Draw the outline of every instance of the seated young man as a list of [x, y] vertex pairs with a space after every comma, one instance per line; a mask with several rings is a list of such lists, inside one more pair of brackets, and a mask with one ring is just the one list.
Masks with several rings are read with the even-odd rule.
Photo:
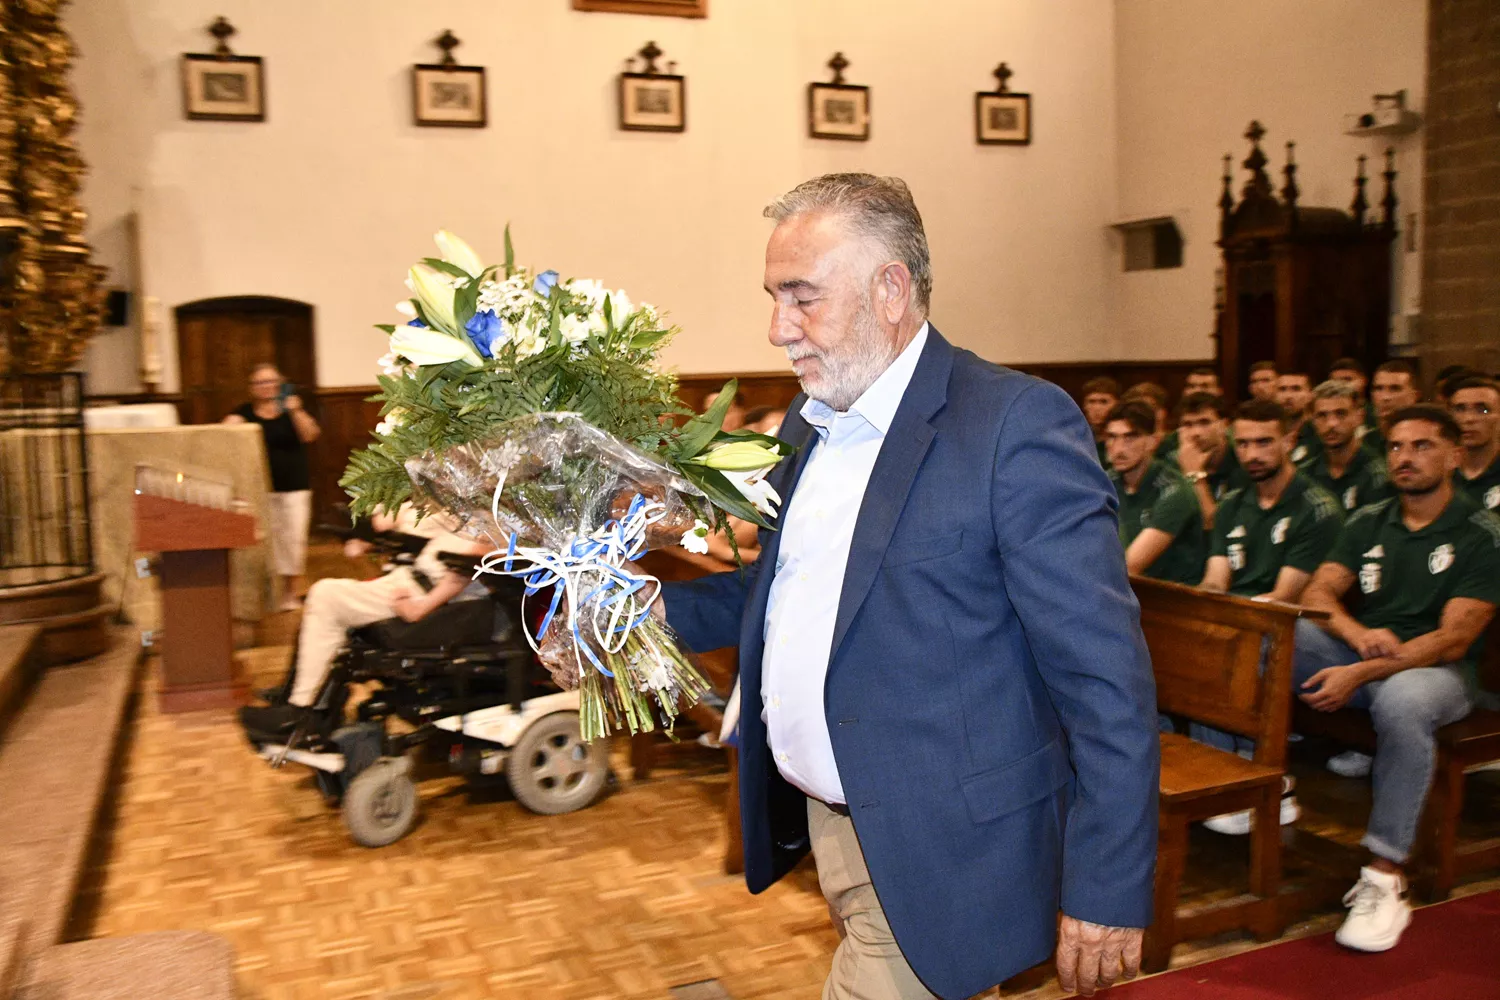
[[1460, 468], [1455, 472], [1455, 484], [1480, 506], [1492, 510], [1500, 510], [1500, 383], [1478, 376], [1470, 376], [1453, 382], [1449, 402], [1449, 408], [1462, 433], [1462, 451]]
[[1080, 406], [1093, 433], [1100, 464], [1107, 468], [1107, 460], [1104, 442], [1104, 419], [1119, 401], [1121, 390], [1117, 381], [1107, 376], [1100, 376], [1088, 380], [1082, 387], [1080, 398]]
[[1178, 448], [1167, 454], [1165, 460], [1176, 465], [1194, 487], [1204, 514], [1205, 525], [1211, 530], [1218, 503], [1231, 491], [1250, 484], [1236, 457], [1226, 417], [1227, 409], [1222, 396], [1208, 393], [1195, 392], [1184, 395], [1177, 408]]
[[1391, 492], [1384, 459], [1363, 445], [1360, 431], [1365, 414], [1355, 387], [1351, 382], [1331, 379], [1317, 386], [1313, 393], [1312, 421], [1322, 444], [1321, 452], [1302, 464], [1301, 471], [1340, 500], [1346, 511], [1353, 511], [1362, 506], [1388, 498]]
[[1207, 539], [1198, 498], [1188, 480], [1170, 465], [1151, 457], [1156, 443], [1156, 414], [1144, 401], [1134, 400], [1116, 405], [1105, 419], [1105, 441], [1111, 476], [1119, 501], [1119, 528], [1129, 573], [1191, 585], [1201, 578], [1207, 555]]
[[[1344, 901], [1351, 911], [1335, 937], [1341, 945], [1366, 952], [1393, 948], [1411, 919], [1403, 868], [1416, 835], [1436, 762], [1435, 730], [1464, 717], [1471, 710], [1480, 640], [1500, 601], [1500, 519], [1455, 488], [1452, 477], [1460, 456], [1458, 425], [1441, 407], [1418, 404], [1393, 413], [1387, 428], [1392, 481], [1398, 496], [1361, 509], [1346, 524], [1334, 548], [1305, 592], [1304, 603], [1331, 616], [1324, 625], [1298, 621], [1294, 655], [1295, 688], [1302, 700], [1315, 709], [1330, 712], [1350, 705], [1368, 710], [1378, 738], [1373, 767], [1373, 805], [1363, 843], [1373, 857]], [[1358, 618], [1348, 612], [1341, 600], [1357, 584], [1360, 595]]]
[[1367, 448], [1384, 458], [1385, 447], [1384, 428], [1391, 414], [1397, 410], [1420, 402], [1422, 397], [1417, 383], [1415, 370], [1408, 361], [1394, 359], [1383, 363], [1377, 367], [1371, 383], [1370, 397], [1376, 420], [1376, 427], [1367, 429], [1363, 442]]
[[246, 710], [245, 721], [259, 729], [272, 731], [295, 724], [301, 709], [315, 704], [336, 653], [345, 643], [348, 630], [397, 617], [409, 622], [418, 621], [451, 600], [487, 596], [484, 587], [464, 574], [451, 571], [441, 560], [442, 554], [482, 555], [493, 550], [493, 544], [478, 542], [452, 533], [453, 524], [442, 514], [430, 516], [417, 523], [409, 507], [404, 507], [396, 519], [376, 518], [376, 529], [427, 535], [431, 538], [410, 567], [402, 566], [378, 578], [363, 581], [331, 578], [314, 582], [307, 595], [300, 627], [293, 681], [287, 704]]
[[1309, 375], [1300, 372], [1278, 373], [1276, 387], [1276, 402], [1280, 404], [1292, 422], [1292, 431], [1295, 439], [1291, 459], [1295, 463], [1300, 464], [1316, 454], [1321, 448], [1321, 443], [1311, 422], [1307, 419], [1312, 397], [1312, 385]]
[[1200, 585], [1204, 590], [1296, 603], [1305, 585], [1334, 543], [1343, 521], [1339, 502], [1297, 469], [1290, 456], [1296, 445], [1294, 422], [1277, 403], [1253, 399], [1237, 408], [1233, 428], [1236, 457], [1251, 485], [1226, 494], [1215, 517], [1210, 556]]
[[[1331, 549], [1343, 524], [1339, 502], [1297, 470], [1290, 456], [1296, 442], [1293, 422], [1277, 403], [1253, 399], [1239, 406], [1233, 428], [1237, 457], [1251, 485], [1227, 494], [1216, 514], [1207, 569], [1199, 586], [1206, 590], [1259, 599], [1297, 603], [1308, 581]], [[1250, 741], [1195, 722], [1190, 728], [1192, 738], [1224, 750], [1248, 755], [1253, 749]], [[1243, 811], [1210, 818], [1203, 825], [1222, 834], [1242, 835], [1250, 833], [1251, 812]], [[1287, 776], [1280, 816], [1283, 824], [1293, 823], [1301, 816]]]

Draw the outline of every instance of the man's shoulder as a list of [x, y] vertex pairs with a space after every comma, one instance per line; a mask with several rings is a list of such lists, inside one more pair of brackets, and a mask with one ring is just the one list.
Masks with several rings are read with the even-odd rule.
[[1477, 509], [1471, 513], [1466, 523], [1478, 530], [1478, 537], [1488, 540], [1492, 548], [1500, 549], [1500, 516], [1491, 510], [1483, 509]]
[[1343, 509], [1339, 501], [1331, 492], [1308, 476], [1307, 483], [1299, 499], [1303, 507], [1314, 522], [1320, 522], [1330, 518], [1342, 519]]
[[1393, 496], [1363, 506], [1349, 514], [1345, 521], [1345, 531], [1366, 534], [1374, 534], [1389, 518], [1393, 509], [1399, 502]]

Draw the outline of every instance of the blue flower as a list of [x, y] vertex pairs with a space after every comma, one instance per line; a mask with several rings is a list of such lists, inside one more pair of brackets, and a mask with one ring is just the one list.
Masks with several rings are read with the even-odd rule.
[[494, 311], [484, 310], [475, 313], [466, 325], [466, 331], [478, 352], [485, 358], [492, 358], [495, 348], [504, 343], [507, 337], [503, 322]]
[[550, 296], [552, 288], [558, 284], [559, 278], [558, 272], [554, 270], [549, 270], [537, 275], [533, 285], [533, 290], [537, 295], [545, 298]]
[[411, 319], [406, 325], [410, 327], [422, 328], [426, 328], [428, 325], [419, 319]]

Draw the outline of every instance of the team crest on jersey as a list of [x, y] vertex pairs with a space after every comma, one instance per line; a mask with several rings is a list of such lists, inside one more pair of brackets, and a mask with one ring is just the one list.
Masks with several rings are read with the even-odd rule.
[[1484, 507], [1488, 509], [1500, 509], [1500, 485], [1489, 488], [1483, 496]]
[[1346, 510], [1354, 510], [1357, 506], [1357, 487], [1351, 485], [1344, 493], [1342, 498], [1344, 506]]
[[1237, 525], [1236, 527], [1227, 533], [1226, 538], [1239, 538], [1246, 537], [1247, 531], [1243, 525]]
[[1451, 566], [1454, 560], [1454, 545], [1444, 543], [1435, 548], [1429, 557], [1428, 563], [1430, 573], [1435, 575], [1443, 572]]
[[1383, 545], [1378, 544], [1363, 554], [1363, 557], [1369, 559], [1380, 559], [1384, 557]]
[[1286, 537], [1290, 522], [1290, 517], [1283, 517], [1277, 521], [1273, 527], [1271, 534], [1271, 538], [1272, 544], [1279, 545], [1285, 542]]
[[1371, 594], [1379, 590], [1381, 582], [1381, 565], [1376, 562], [1368, 562], [1363, 564], [1359, 573], [1359, 583], [1362, 592], [1367, 595]]
[[1238, 543], [1234, 543], [1227, 546], [1227, 556], [1231, 569], [1236, 572], [1244, 569], [1246, 561], [1245, 558], [1245, 545]]
[[1308, 450], [1305, 445], [1299, 445], [1291, 452], [1291, 462], [1300, 464], [1307, 456]]

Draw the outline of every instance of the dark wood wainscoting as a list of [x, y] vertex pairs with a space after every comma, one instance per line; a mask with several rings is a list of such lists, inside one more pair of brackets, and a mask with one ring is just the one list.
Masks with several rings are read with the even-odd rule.
[[380, 403], [368, 399], [380, 390], [376, 385], [349, 387], [323, 388], [316, 390], [322, 434], [310, 449], [310, 466], [314, 508], [314, 524], [327, 519], [334, 505], [348, 503], [348, 497], [337, 484], [345, 469], [351, 452], [368, 444], [373, 430], [379, 419]]
[[[322, 427], [322, 436], [310, 448], [311, 483], [314, 496], [314, 522], [327, 518], [332, 506], [348, 501], [338, 484], [351, 451], [366, 445], [379, 418], [380, 403], [368, 401], [379, 387], [369, 385], [316, 389], [313, 409]], [[1140, 381], [1154, 381], [1166, 388], [1174, 399], [1180, 393], [1187, 373], [1195, 367], [1213, 365], [1211, 361], [1075, 362], [1040, 364], [1017, 364], [1015, 368], [1056, 383], [1077, 399], [1082, 384], [1094, 376], [1109, 375], [1126, 387]], [[737, 378], [747, 407], [767, 405], [784, 407], [799, 392], [795, 377], [789, 372], [687, 374], [680, 376], [680, 395], [686, 405], [699, 409], [707, 395], [718, 390], [731, 378]], [[168, 401], [186, 410], [183, 397], [177, 394], [103, 396], [91, 401], [126, 403]]]
[[[1215, 367], [1215, 361], [1209, 359], [1178, 361], [1063, 362], [1010, 365], [1015, 369], [1054, 382], [1076, 399], [1080, 397], [1083, 384], [1096, 376], [1111, 376], [1124, 388], [1143, 381], [1155, 382], [1166, 389], [1174, 401], [1180, 396], [1188, 373], [1198, 367]], [[679, 395], [688, 406], [699, 410], [708, 395], [720, 389], [731, 378], [739, 379], [739, 390], [747, 409], [762, 405], [785, 406], [799, 392], [796, 378], [789, 372], [726, 373], [681, 375]]]

